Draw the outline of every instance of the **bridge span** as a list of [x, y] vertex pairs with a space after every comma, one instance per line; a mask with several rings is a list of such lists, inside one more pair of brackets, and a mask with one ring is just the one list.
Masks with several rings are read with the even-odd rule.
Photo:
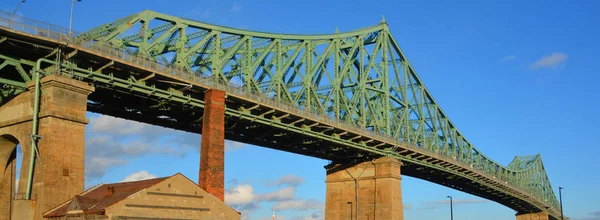
[[[544, 168], [540, 155], [517, 157], [507, 166], [499, 164], [473, 146], [454, 125], [436, 102], [404, 55], [384, 20], [374, 26], [350, 32], [321, 35], [292, 35], [257, 32], [218, 26], [150, 11], [143, 11], [81, 33], [72, 33], [68, 29], [2, 12], [0, 16], [0, 157], [6, 165], [14, 163], [15, 145], [20, 142], [24, 158], [21, 173], [30, 175], [19, 182], [19, 202], [8, 206], [3, 202], [0, 213], [10, 212], [11, 208], [34, 207], [36, 220], [46, 211], [83, 190], [83, 168], [85, 112], [89, 111], [190, 132], [203, 134], [199, 185], [223, 200], [223, 138], [236, 141], [333, 161], [327, 168], [326, 219], [358, 218], [381, 219], [403, 219], [402, 209], [401, 174], [425, 180], [498, 202], [518, 212], [517, 219], [528, 219], [535, 215], [542, 219], [560, 219], [559, 205]], [[2, 202], [12, 198], [8, 185], [11, 175], [6, 168], [0, 185]], [[346, 212], [347, 203], [354, 207], [353, 212]]]

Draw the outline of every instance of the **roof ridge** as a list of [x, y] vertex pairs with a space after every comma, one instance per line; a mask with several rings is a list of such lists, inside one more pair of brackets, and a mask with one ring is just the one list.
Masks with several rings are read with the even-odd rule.
[[[109, 207], [117, 203], [122, 201], [127, 198], [145, 189], [147, 189], [160, 183], [167, 179], [172, 177], [173, 176], [169, 176], [165, 177], [155, 178], [150, 179], [135, 181], [127, 182], [123, 182], [110, 184], [106, 184], [104, 185], [111, 186], [117, 186], [116, 190], [118, 190], [118, 185], [119, 186], [128, 185], [126, 184], [134, 185], [137, 183], [150, 182], [154, 182], [144, 187], [142, 187], [134, 191], [133, 190], [129, 191], [131, 193], [121, 198], [113, 201], [111, 200], [106, 200], [106, 198], [110, 198], [111, 197], [106, 197], [102, 199], [96, 205], [92, 206], [95, 207], [103, 201], [107, 202], [106, 203], [101, 205], [104, 207], [100, 207], [100, 208], [96, 210], [92, 210], [92, 208], [89, 209], [84, 213], [89, 214], [96, 213], [105, 210], [106, 207]], [[113, 197], [115, 196], [114, 194]]]

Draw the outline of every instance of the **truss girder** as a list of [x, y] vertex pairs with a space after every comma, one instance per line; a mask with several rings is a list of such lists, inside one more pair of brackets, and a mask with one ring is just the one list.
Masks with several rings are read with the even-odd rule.
[[[176, 70], [185, 72], [172, 78], [183, 77], [194, 82], [211, 79], [211, 84], [223, 89], [234, 89], [260, 98], [264, 103], [256, 103], [252, 109], [227, 109], [227, 114], [250, 120], [363, 150], [367, 153], [397, 157], [410, 162], [467, 178], [499, 191], [508, 192], [516, 198], [527, 200], [536, 199], [530, 203], [539, 208], [549, 207], [554, 211], [558, 210], [558, 203], [547, 177], [540, 156], [517, 158], [509, 166], [503, 166], [483, 154], [464, 137], [439, 106], [418, 76], [384, 22], [372, 27], [350, 32], [325, 35], [286, 35], [255, 32], [217, 26], [149, 11], [144, 11], [95, 28], [78, 36], [75, 41], [100, 51], [114, 50], [104, 54], [125, 57], [140, 57], [155, 62], [144, 66], [157, 67], [156, 72]], [[65, 68], [77, 69], [78, 76], [94, 82], [124, 89], [138, 89], [140, 93], [196, 107], [203, 107], [203, 102], [190, 94], [152, 87], [140, 78], [120, 79], [115, 75], [79, 69], [74, 63], [69, 63]], [[292, 107], [289, 112], [273, 109], [257, 112], [263, 104]], [[297, 111], [317, 116], [325, 121], [314, 120], [292, 113]], [[0, 67], [0, 85], [23, 86], [4, 79]], [[329, 119], [343, 127], [324, 126]], [[29, 80], [21, 74], [23, 83]], [[5, 62], [10, 59], [0, 57]], [[319, 130], [319, 126], [327, 127]]]

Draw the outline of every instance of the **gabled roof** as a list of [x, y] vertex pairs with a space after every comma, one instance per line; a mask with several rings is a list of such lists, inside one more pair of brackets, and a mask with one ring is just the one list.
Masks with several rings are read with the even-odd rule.
[[[104, 212], [106, 208], [118, 202], [139, 191], [155, 185], [171, 177], [164, 177], [162, 178], [150, 179], [146, 180], [108, 184], [102, 184], [91, 189], [79, 195], [77, 195], [69, 201], [66, 202], [44, 214], [44, 218], [54, 217], [58, 217], [66, 215], [71, 205], [77, 205], [77, 209], [83, 211], [84, 214], [100, 214]], [[113, 191], [112, 195], [109, 196], [109, 189], [110, 187]]]

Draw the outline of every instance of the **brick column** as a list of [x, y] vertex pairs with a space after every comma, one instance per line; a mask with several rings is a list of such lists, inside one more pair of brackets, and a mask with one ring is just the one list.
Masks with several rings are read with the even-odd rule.
[[327, 171], [326, 186], [326, 196], [325, 219], [330, 220], [357, 219], [386, 220], [403, 220], [403, 212], [401, 186], [401, 167], [402, 163], [398, 160], [390, 158], [380, 158], [375, 160], [352, 165], [340, 164], [332, 164], [325, 167]]
[[224, 201], [224, 132], [225, 96], [225, 92], [223, 91], [211, 89], [206, 92], [204, 97], [205, 105], [202, 126], [202, 136], [200, 158], [200, 164], [199, 179], [198, 183], [201, 188], [223, 201]]
[[519, 214], [516, 215], [516, 220], [549, 220], [549, 216], [547, 213], [543, 212], [539, 212], [537, 213]]

